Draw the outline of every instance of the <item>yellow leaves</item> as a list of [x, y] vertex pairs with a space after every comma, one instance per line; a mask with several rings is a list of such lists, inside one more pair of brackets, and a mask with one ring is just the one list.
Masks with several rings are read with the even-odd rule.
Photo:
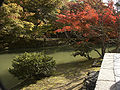
[[3, 5], [1, 8], [1, 12], [2, 11], [6, 14], [10, 13], [10, 10], [6, 8], [8, 8], [8, 5], [4, 4]]
[[13, 13], [19, 13], [23, 12], [23, 8], [15, 3], [10, 3], [8, 4], [3, 4], [2, 8], [7, 12], [10, 13], [8, 12]]
[[17, 24], [17, 26], [23, 29], [24, 27], [25, 26], [21, 24]]
[[37, 26], [41, 26], [40, 27], [46, 24], [42, 21], [37, 21], [41, 23]]
[[60, 9], [56, 9], [57, 13], [60, 13], [61, 12]]
[[[23, 16], [21, 15], [23, 11], [23, 8], [19, 5], [18, 5], [15, 3], [9, 3], [7, 4], [3, 4], [2, 8], [1, 6], [0, 14], [1, 12], [0, 17], [1, 21], [4, 23], [6, 31], [7, 30], [16, 30], [22, 32], [27, 32], [24, 30], [28, 30], [32, 31], [34, 26], [35, 25], [31, 22], [24, 21], [19, 18]], [[34, 15], [33, 13], [27, 13], [29, 16]]]
[[24, 14], [26, 17], [31, 16], [33, 16], [35, 13], [24, 12]]
[[11, 3], [7, 4], [3, 4], [3, 6], [2, 6], [0, 11], [1, 15], [0, 16], [1, 18], [5, 18], [9, 20], [13, 19], [17, 19], [21, 17], [21, 14], [23, 10], [23, 8], [19, 6], [15, 3]]
[[23, 21], [24, 26], [25, 30], [29, 30], [32, 31], [34, 27], [34, 24], [31, 22]]

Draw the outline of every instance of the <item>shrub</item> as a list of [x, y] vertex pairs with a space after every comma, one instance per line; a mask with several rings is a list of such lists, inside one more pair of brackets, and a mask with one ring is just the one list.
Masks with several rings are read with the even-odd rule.
[[9, 68], [9, 72], [15, 76], [16, 77], [18, 77], [18, 79], [22, 79], [34, 77], [40, 78], [45, 76], [49, 76], [53, 74], [55, 70], [55, 60], [53, 60], [53, 58], [48, 56], [43, 53], [29, 53], [25, 52], [24, 54], [20, 55], [13, 59], [12, 64], [12, 68]]

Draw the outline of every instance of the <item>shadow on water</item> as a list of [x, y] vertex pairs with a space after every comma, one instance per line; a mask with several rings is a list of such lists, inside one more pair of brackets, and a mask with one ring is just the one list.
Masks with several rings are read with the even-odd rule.
[[8, 90], [12, 87], [14, 86], [12, 85], [16, 85], [15, 84], [20, 82], [20, 80], [19, 80], [9, 73], [10, 72], [4, 71], [5, 72], [0, 75], [0, 80], [3, 85], [4, 86], [6, 90]]
[[[24, 80], [19, 80], [8, 72], [9, 71], [4, 71], [4, 73], [0, 74], [0, 81], [5, 89], [6, 90], [19, 90], [24, 87], [29, 86], [31, 84], [35, 84], [37, 80], [32, 78], [27, 79], [23, 81]], [[1, 90], [1, 89], [0, 88], [0, 90]]]
[[52, 47], [48, 47], [34, 48], [28, 48], [20, 49], [16, 49], [8, 50], [10, 49], [3, 51], [1, 51], [0, 54], [13, 54], [11, 53], [15, 54], [13, 53], [17, 54], [27, 52], [39, 52], [44, 51], [48, 54], [59, 52], [67, 52], [65, 51], [69, 52], [67, 51], [73, 51], [73, 48], [72, 48], [68, 46], [54, 46]]
[[8, 90], [19, 90], [23, 88], [24, 87], [26, 87], [30, 85], [30, 84], [34, 84], [38, 81], [35, 79], [30, 78], [28, 79], [27, 79], [21, 82], [17, 83], [17, 85], [13, 87], [12, 87]]
[[[89, 68], [91, 68], [91, 66], [93, 62], [93, 60], [84, 60], [80, 61], [70, 62], [68, 63], [58, 64], [56, 70], [57, 70], [57, 74], [56, 75], [64, 74], [67, 79], [72, 79], [72, 76], [75, 77], [76, 76], [77, 78], [80, 74], [81, 75], [80, 71], [85, 70]], [[72, 75], [73, 73], [73, 75], [69, 76], [71, 72]]]

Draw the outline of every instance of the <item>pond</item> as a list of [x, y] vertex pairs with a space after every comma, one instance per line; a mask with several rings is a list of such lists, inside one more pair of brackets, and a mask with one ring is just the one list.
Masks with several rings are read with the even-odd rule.
[[[72, 48], [68, 47], [52, 47], [48, 48], [33, 49], [27, 50], [29, 49], [25, 50], [20, 51], [22, 50], [14, 50], [13, 52], [9, 53], [0, 54], [0, 80], [7, 89], [11, 89], [10, 88], [15, 86], [16, 84], [20, 82], [20, 80], [19, 80], [13, 76], [8, 72], [8, 68], [10, 68], [12, 63], [11, 62], [15, 56], [23, 53], [26, 51], [29, 52], [27, 51], [31, 52], [30, 51], [34, 52], [35, 51], [40, 52], [42, 50], [46, 50], [46, 51], [48, 55], [53, 57], [56, 61], [57, 64], [61, 64], [66, 63], [79, 61], [85, 59], [86, 59], [86, 58], [79, 56], [73, 57], [72, 54], [74, 52]], [[92, 56], [97, 57], [98, 57], [96, 53], [92, 51]]]

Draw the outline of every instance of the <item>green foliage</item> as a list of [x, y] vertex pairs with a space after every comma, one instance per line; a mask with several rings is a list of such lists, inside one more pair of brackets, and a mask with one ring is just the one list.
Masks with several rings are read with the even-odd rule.
[[2, 24], [2, 28], [1, 28], [3, 32], [10, 34], [13, 34], [20, 35], [27, 32], [28, 29], [28, 31], [33, 29], [34, 25], [32, 22], [28, 22], [23, 20], [21, 20], [21, 15], [23, 12], [23, 8], [15, 3], [10, 3], [8, 4], [3, 4], [3, 5], [0, 9], [0, 14], [1, 12], [0, 17], [0, 24]]
[[89, 59], [91, 59], [91, 56], [89, 55], [92, 50], [93, 50], [94, 46], [92, 43], [88, 42], [81, 42], [81, 44], [77, 44], [73, 46], [75, 49], [76, 49], [74, 54], [72, 55], [75, 56], [80, 55], [85, 57]]
[[14, 41], [17, 37], [28, 37], [30, 32], [32, 32], [33, 28], [34, 28], [34, 24], [32, 22], [28, 22], [24, 20], [21, 20], [21, 16], [23, 12], [23, 8], [19, 5], [18, 5], [15, 3], [11, 3], [7, 4], [3, 4], [3, 5], [0, 9], [0, 14], [1, 12], [0, 17], [0, 23], [2, 27], [0, 29], [0, 37], [3, 37], [10, 36], [15, 38], [10, 38], [11, 37], [5, 38], [9, 40], [10, 39], [12, 40], [10, 41]]
[[24, 54], [20, 55], [13, 59], [12, 64], [12, 68], [9, 68], [9, 72], [15, 76], [16, 77], [18, 77], [18, 79], [22, 79], [34, 77], [40, 78], [44, 76], [49, 76], [53, 74], [55, 70], [55, 64], [56, 64], [52, 57], [47, 56], [43, 53], [29, 53], [25, 52]]
[[54, 23], [56, 19], [56, 13], [58, 13], [60, 7], [63, 6], [66, 1], [69, 1], [67, 0], [5, 0], [6, 3], [16, 3], [22, 7], [23, 7], [24, 11], [24, 13], [22, 19], [30, 22], [35, 23], [33, 24], [37, 26], [35, 26], [33, 36], [37, 36], [39, 37], [46, 33], [48, 31], [54, 30], [55, 26], [54, 27]]
[[[49, 21], [51, 21], [51, 17], [53, 20], [54, 14], [57, 9], [58, 8], [63, 5], [63, 0], [5, 0], [6, 3], [16, 3], [22, 7], [23, 7], [25, 12], [34, 13], [33, 17], [32, 15], [32, 20], [34, 20], [34, 23], [38, 24], [37, 20], [39, 19], [40, 20], [46, 23]], [[27, 17], [28, 21], [30, 19], [31, 15], [28, 20], [28, 18]]]
[[15, 3], [10, 3], [6, 4], [3, 4], [2, 8], [1, 6], [0, 9], [0, 26], [1, 24], [0, 31], [0, 40], [1, 38], [0, 44], [3, 44], [0, 46], [6, 47], [5, 43], [6, 44], [8, 44], [11, 45], [9, 44], [16, 42], [14, 41], [18, 40], [19, 37], [30, 38], [30, 34], [32, 33], [34, 28], [34, 24], [31, 22], [26, 21], [21, 19], [22, 17], [22, 15], [24, 12], [23, 8], [19, 5], [18, 5]]
[[0, 27], [0, 48], [3, 48], [8, 47], [13, 44], [19, 40], [19, 38], [30, 39], [36, 39], [38, 37], [42, 37], [44, 34], [49, 32], [55, 30], [55, 27], [56, 13], [58, 13], [59, 7], [61, 7], [63, 5], [63, 1], [68, 1], [66, 0], [5, 0], [1, 8], [0, 6]]

